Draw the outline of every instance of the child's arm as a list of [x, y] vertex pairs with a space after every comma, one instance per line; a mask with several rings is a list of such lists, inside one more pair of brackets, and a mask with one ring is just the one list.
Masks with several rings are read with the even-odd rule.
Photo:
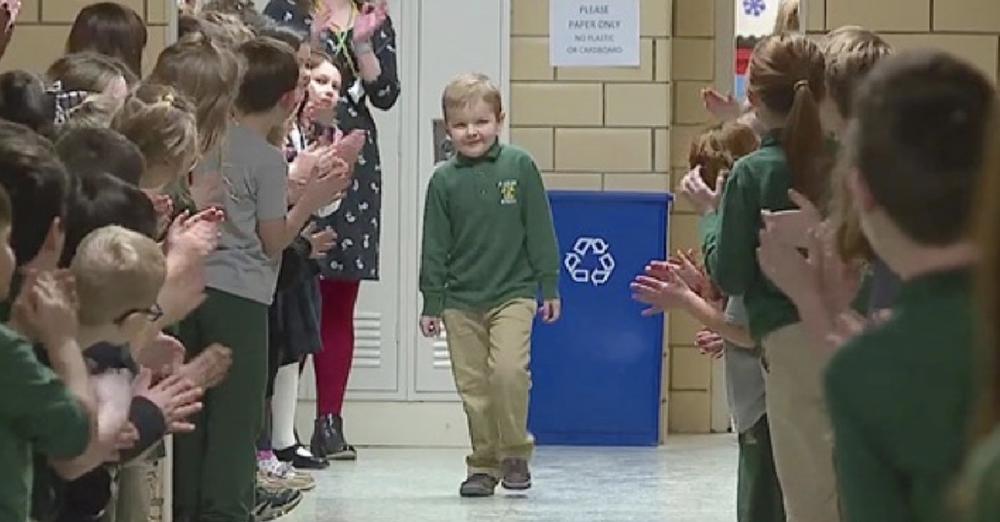
[[691, 292], [684, 309], [708, 329], [718, 334], [731, 343], [742, 348], [753, 350], [756, 345], [746, 327], [730, 321], [724, 312], [715, 307], [699, 296]]
[[260, 184], [258, 207], [258, 233], [266, 255], [273, 259], [280, 259], [283, 251], [292, 243], [315, 212], [332, 201], [342, 191], [349, 185], [350, 179], [347, 174], [351, 168], [343, 161], [336, 161], [334, 171], [325, 173], [309, 181], [303, 189], [303, 193], [291, 209], [287, 209], [287, 178], [275, 174], [285, 172], [287, 165], [283, 163], [267, 168], [271, 172], [257, 178]]
[[751, 282], [756, 271], [757, 262], [756, 251], [760, 217], [760, 211], [751, 183], [752, 174], [743, 162], [738, 162], [726, 183], [718, 212], [707, 215], [703, 218], [701, 226], [702, 249], [704, 253], [706, 269], [722, 291], [728, 295], [743, 295]]
[[526, 244], [529, 261], [535, 272], [535, 279], [539, 283], [543, 300], [551, 302], [559, 299], [558, 281], [560, 269], [560, 259], [551, 210], [540, 172], [531, 157], [526, 155], [520, 160], [520, 195], [523, 199], [522, 209], [526, 235]]
[[[447, 278], [447, 261], [452, 247], [453, 239], [447, 205], [447, 197], [442, 178], [435, 175], [429, 184], [425, 203], [420, 274], [420, 290], [423, 295], [424, 301], [422, 316], [428, 319], [440, 318], [444, 308], [445, 294], [445, 286]], [[422, 325], [423, 333], [429, 337], [439, 333], [430, 331], [429, 325]]]
[[743, 348], [753, 349], [755, 344], [747, 329], [730, 321], [723, 312], [704, 299], [688, 286], [675, 274], [647, 269], [647, 276], [639, 276], [631, 286], [635, 299], [653, 307], [644, 313], [647, 315], [673, 309], [680, 309], [686, 311], [710, 330], [715, 332], [730, 342]]

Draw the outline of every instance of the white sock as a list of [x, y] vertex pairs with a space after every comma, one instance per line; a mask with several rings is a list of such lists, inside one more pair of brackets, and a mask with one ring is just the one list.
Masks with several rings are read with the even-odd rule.
[[282, 366], [278, 370], [274, 384], [274, 393], [271, 400], [272, 422], [271, 432], [272, 446], [275, 450], [285, 449], [296, 444], [294, 432], [295, 413], [298, 396], [299, 373], [298, 364], [294, 363]]

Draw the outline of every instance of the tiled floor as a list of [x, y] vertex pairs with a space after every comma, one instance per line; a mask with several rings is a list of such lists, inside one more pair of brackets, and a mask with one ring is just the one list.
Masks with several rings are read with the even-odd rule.
[[509, 494], [499, 489], [496, 497], [485, 499], [460, 499], [456, 488], [464, 476], [463, 451], [434, 449], [364, 449], [357, 464], [335, 463], [329, 470], [316, 474], [319, 484], [294, 513], [281, 520], [288, 522], [564, 522], [602, 521], [728, 522], [735, 521], [735, 477], [737, 450], [733, 436], [717, 435], [709, 436], [673, 436], [665, 449], [583, 448], [541, 447], [534, 463], [535, 488], [524, 494]]

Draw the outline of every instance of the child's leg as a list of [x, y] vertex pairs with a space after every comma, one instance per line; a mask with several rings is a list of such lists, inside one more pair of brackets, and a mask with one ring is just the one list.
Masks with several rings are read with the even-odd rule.
[[203, 448], [201, 476], [197, 482], [200, 489], [198, 520], [203, 522], [248, 520], [254, 507], [254, 491], [256, 479], [256, 441], [262, 425], [267, 375], [267, 306], [229, 294], [209, 289], [207, 299], [200, 309], [205, 343], [217, 342], [230, 347], [233, 352], [233, 362], [226, 379], [219, 385], [207, 391], [204, 400], [204, 420], [198, 429], [206, 434]]
[[360, 281], [324, 280], [320, 282], [322, 297], [322, 318], [321, 329], [323, 349], [313, 357], [316, 377], [317, 399], [317, 416], [332, 415], [340, 416], [352, 363], [355, 342], [354, 325], [354, 313], [360, 285]]
[[148, 521], [151, 515], [154, 487], [154, 481], [158, 479], [156, 473], [157, 467], [155, 462], [144, 456], [121, 468], [118, 478], [118, 488], [117, 499], [115, 503], [114, 518], [105, 518], [105, 522], [117, 521], [121, 522], [142, 521]]
[[532, 327], [538, 304], [532, 299], [518, 299], [505, 304], [489, 313], [489, 333], [490, 347], [489, 360], [490, 376], [489, 381], [493, 418], [498, 430], [499, 440], [499, 457], [504, 458], [517, 458], [530, 459], [534, 445], [532, 436], [527, 431], [528, 408], [531, 379], [529, 368]]
[[775, 463], [783, 494], [788, 522], [839, 522], [839, 504], [833, 463], [832, 431], [822, 390], [822, 375], [829, 358], [812, 340], [800, 323], [777, 330], [762, 341], [769, 364], [769, 373], [766, 381], [767, 411]]
[[765, 414], [753, 427], [738, 435], [739, 445], [739, 458], [737, 502], [737, 522], [785, 522], [783, 499], [774, 464], [768, 421]]
[[299, 375], [298, 362], [281, 366], [278, 370], [274, 385], [274, 394], [271, 400], [271, 447], [276, 450], [281, 450], [293, 446], [297, 443], [294, 431], [295, 414], [298, 395]]
[[462, 400], [467, 419], [473, 452], [466, 458], [469, 474], [484, 473], [499, 478], [498, 438], [497, 425], [491, 410], [489, 382], [489, 333], [485, 318], [480, 314], [446, 309], [443, 315], [452, 370], [458, 392]]
[[[196, 520], [198, 507], [201, 498], [200, 485], [203, 467], [203, 456], [205, 452], [205, 413], [204, 409], [191, 417], [190, 421], [197, 427], [194, 432], [173, 436], [173, 469], [172, 484], [173, 494], [172, 505], [174, 516], [180, 520], [188, 519]], [[203, 336], [203, 327], [206, 303], [182, 321], [177, 335], [187, 350], [189, 360], [199, 354], [208, 345]]]

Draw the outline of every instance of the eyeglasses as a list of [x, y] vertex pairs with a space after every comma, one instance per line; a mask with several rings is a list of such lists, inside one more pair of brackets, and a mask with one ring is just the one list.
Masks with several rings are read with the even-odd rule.
[[146, 316], [151, 322], [155, 322], [162, 318], [164, 314], [162, 307], [157, 302], [147, 308], [138, 308], [127, 310], [116, 319], [113, 324], [120, 325], [123, 323], [133, 314], [138, 313]]

